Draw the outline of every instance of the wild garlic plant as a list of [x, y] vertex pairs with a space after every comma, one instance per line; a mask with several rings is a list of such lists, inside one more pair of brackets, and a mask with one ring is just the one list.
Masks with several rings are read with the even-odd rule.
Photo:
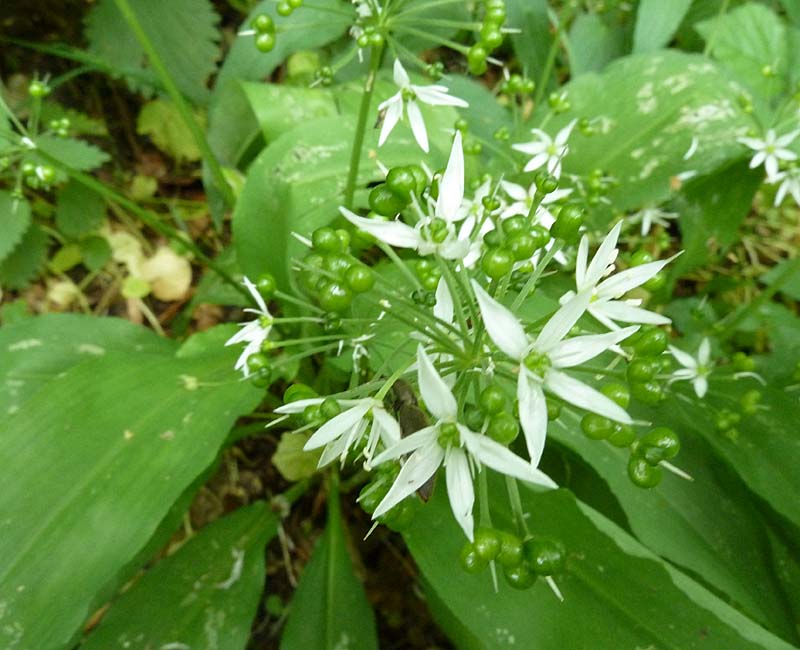
[[[246, 344], [235, 368], [263, 387], [274, 384], [280, 364], [311, 358], [335, 364], [350, 376], [336, 389], [322, 394], [302, 383], [288, 385], [274, 423], [306, 436], [304, 450], [319, 453], [319, 466], [344, 471], [355, 465], [369, 475], [357, 501], [378, 522], [402, 531], [431, 492], [440, 469], [453, 515], [466, 539], [460, 562], [469, 572], [499, 565], [512, 587], [527, 588], [541, 574], [559, 594], [552, 576], [562, 569], [566, 552], [558, 540], [532, 537], [522, 509], [518, 481], [542, 490], [557, 489], [556, 483], [541, 466], [549, 433], [557, 426], [629, 451], [628, 477], [638, 487], [651, 488], [661, 482], [663, 468], [683, 478], [691, 478], [671, 462], [681, 445], [676, 432], [631, 415], [632, 400], [651, 405], [663, 400], [675, 381], [690, 380], [699, 399], [705, 395], [713, 366], [707, 340], [695, 357], [670, 344], [669, 318], [647, 306], [648, 296], [664, 284], [664, 269], [676, 256], [656, 260], [645, 248], [620, 254], [622, 228], [639, 224], [644, 238], [654, 225], [664, 229], [675, 215], [653, 208], [613, 221], [602, 231], [587, 220], [586, 207], [600, 202], [614, 179], [599, 172], [581, 178], [563, 172], [573, 134], [592, 135], [590, 120], [574, 120], [551, 135], [544, 122], [531, 130], [532, 141], [508, 142], [508, 167], [492, 175], [465, 161], [467, 127], [461, 119], [453, 126], [448, 163], [439, 172], [426, 160], [431, 140], [419, 104], [470, 109], [468, 103], [450, 91], [441, 67], [422, 65], [393, 39], [393, 33], [413, 30], [413, 9], [404, 14], [405, 3], [359, 0], [352, 34], [359, 59], [369, 50], [365, 84], [355, 132], [350, 169], [338, 213], [329, 214], [331, 225], [292, 234], [308, 248], [293, 264], [296, 295], [279, 291], [272, 275], [244, 282], [257, 307], [228, 345]], [[502, 1], [486, 1], [480, 42], [464, 52], [470, 71], [481, 74], [507, 28]], [[375, 158], [384, 180], [369, 189], [368, 208], [354, 204], [365, 131], [372, 122], [380, 130]], [[407, 121], [420, 152], [420, 163], [388, 168], [381, 164], [381, 147], [392, 140], [400, 121]], [[514, 531], [493, 525], [487, 486], [488, 471], [504, 476], [516, 524]], [[764, 144], [744, 139], [777, 181], [779, 162], [791, 159], [782, 148], [786, 137]], [[395, 56], [391, 69], [396, 91], [373, 102], [375, 77], [388, 52]], [[532, 91], [526, 80], [508, 75], [505, 84], [518, 94]], [[567, 98], [558, 95], [550, 99], [551, 113], [566, 110]], [[253, 30], [257, 40], [274, 28], [254, 19]], [[411, 67], [425, 71], [435, 83], [412, 80]], [[329, 83], [338, 66], [323, 70], [322, 83]], [[672, 372], [673, 357], [683, 367]]]

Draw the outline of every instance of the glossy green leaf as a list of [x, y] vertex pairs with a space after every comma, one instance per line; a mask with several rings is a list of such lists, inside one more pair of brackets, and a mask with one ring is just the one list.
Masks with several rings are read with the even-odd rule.
[[670, 0], [666, 2], [662, 0], [640, 0], [637, 11], [633, 42], [633, 53], [641, 53], [659, 49], [667, 45], [684, 18], [692, 3], [692, 0]]
[[28, 202], [24, 199], [18, 199], [13, 197], [10, 192], [0, 190], [0, 228], [2, 232], [2, 238], [0, 238], [0, 263], [8, 256], [21, 241], [31, 222], [30, 209]]
[[328, 522], [324, 533], [303, 573], [290, 605], [289, 615], [280, 644], [281, 650], [337, 650], [343, 648], [357, 648], [361, 650], [378, 649], [374, 616], [360, 582], [354, 574], [352, 564], [346, 546], [338, 500], [338, 494], [334, 491], [329, 497]]
[[625, 470], [631, 451], [614, 447], [606, 442], [589, 440], [581, 431], [579, 417], [565, 414], [548, 432], [555, 440], [578, 453], [607, 483], [623, 510], [632, 531], [641, 542], [654, 552], [696, 575], [725, 595], [752, 618], [782, 637], [794, 641], [796, 634], [768, 556], [764, 552], [769, 542], [764, 533], [762, 521], [746, 490], [734, 476], [718, 469], [718, 461], [703, 439], [675, 425], [671, 419], [653, 420], [659, 426], [674, 427], [681, 437], [681, 452], [672, 462], [694, 478], [691, 482], [666, 472], [663, 481], [653, 490], [644, 490], [633, 485]]
[[105, 202], [98, 194], [90, 190], [83, 185], [74, 181], [70, 181], [59, 192], [56, 205], [56, 223], [60, 232], [70, 239], [74, 239], [93, 231], [102, 223], [105, 212]]
[[748, 3], [729, 12], [696, 25], [698, 31], [709, 44], [712, 55], [735, 73], [736, 77], [748, 85], [754, 93], [754, 100], [768, 99], [787, 91], [788, 51], [786, 26], [778, 16], [766, 6], [755, 3]]
[[[3, 516], [0, 543], [0, 599], [4, 604], [4, 624], [0, 629], [0, 645], [11, 648], [64, 648], [97, 604], [96, 599], [123, 577], [117, 574], [144, 547], [174, 503], [215, 458], [236, 418], [252, 409], [261, 400], [261, 393], [241, 381], [231, 368], [238, 352], [230, 349], [199, 357], [177, 358], [170, 355], [110, 349], [60, 373], [40, 389], [1, 424], [0, 468], [15, 479], [5, 484], [0, 500]], [[40, 348], [20, 324], [14, 354], [39, 353]]]
[[564, 88], [571, 110], [551, 120], [546, 130], [553, 134], [575, 118], [591, 118], [599, 132], [587, 138], [575, 130], [570, 138], [570, 151], [563, 160], [566, 173], [586, 174], [595, 169], [601, 169], [618, 179], [619, 185], [609, 194], [613, 204], [620, 208], [633, 208], [649, 202], [657, 203], [670, 195], [673, 179], [681, 174], [702, 176], [740, 157], [743, 151], [734, 136], [746, 133], [752, 122], [738, 107], [738, 92], [710, 61], [700, 56], [671, 51], [622, 58], [611, 64], [603, 74], [584, 74]]
[[[453, 520], [443, 490], [439, 490], [432, 501], [420, 508], [413, 526], [405, 537], [429, 591], [435, 594], [433, 613], [458, 648], [491, 649], [524, 647], [539, 650], [562, 650], [566, 648], [656, 648], [660, 650], [734, 649], [739, 650], [792, 650], [790, 646], [757, 625], [680, 572], [665, 564], [605, 517], [578, 502], [565, 490], [536, 494], [522, 488], [522, 503], [533, 533], [561, 538], [568, 550], [567, 572], [555, 578], [565, 600], [559, 602], [542, 579], [528, 591], [514, 591], [500, 577], [498, 593], [494, 593], [489, 571], [474, 576], [461, 570], [457, 556], [466, 539]], [[492, 513], [496, 525], [511, 529], [506, 495], [496, 491], [503, 483], [492, 482]]]
[[579, 15], [570, 27], [567, 49], [569, 53], [571, 74], [575, 77], [587, 72], [600, 72], [612, 61], [625, 53], [625, 33], [621, 26], [608, 24], [597, 14], [584, 14]]
[[151, 648], [206, 648], [218, 650], [242, 650], [246, 647], [264, 584], [264, 546], [277, 532], [277, 520], [261, 501], [216, 521], [200, 531], [174, 554], [159, 562], [115, 602], [96, 630], [91, 633], [83, 647], [87, 650], [123, 650], [130, 647]]

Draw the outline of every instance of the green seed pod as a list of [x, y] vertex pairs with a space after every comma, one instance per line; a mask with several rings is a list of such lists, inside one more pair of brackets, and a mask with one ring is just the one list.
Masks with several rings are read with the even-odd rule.
[[501, 539], [496, 530], [486, 527], [480, 527], [475, 530], [473, 546], [478, 557], [487, 562], [494, 560], [497, 556], [501, 547]]
[[603, 386], [601, 390], [602, 393], [624, 409], [628, 408], [630, 401], [630, 392], [628, 386], [621, 383], [615, 382]]
[[318, 298], [319, 304], [325, 311], [330, 312], [340, 313], [349, 307], [353, 298], [352, 292], [348, 286], [339, 282], [333, 281], [325, 281], [320, 290]]
[[527, 562], [536, 574], [543, 576], [551, 576], [563, 572], [566, 565], [566, 549], [561, 541], [551, 538], [535, 538], [527, 540], [524, 544], [524, 555]]
[[479, 399], [479, 407], [485, 414], [490, 416], [499, 414], [505, 409], [507, 401], [505, 395], [501, 389], [494, 385], [488, 385], [481, 393]]
[[497, 531], [500, 539], [500, 547], [496, 559], [499, 563], [505, 567], [511, 567], [518, 566], [522, 561], [522, 542], [519, 537], [511, 533], [504, 531]]
[[616, 447], [623, 448], [628, 447], [636, 440], [636, 434], [632, 426], [626, 424], [614, 423], [613, 430], [607, 439], [610, 444]]
[[501, 247], [499, 248], [491, 249], [486, 252], [481, 260], [481, 269], [486, 275], [494, 280], [498, 280], [511, 272], [515, 260], [513, 255], [510, 250]]
[[530, 588], [535, 584], [537, 577], [535, 572], [525, 563], [521, 563], [517, 565], [503, 568], [503, 572], [507, 582], [513, 589], [524, 590]]
[[608, 438], [613, 431], [613, 422], [607, 418], [593, 413], [588, 413], [582, 418], [581, 427], [585, 435], [589, 438], [595, 440], [600, 440]]
[[357, 293], [364, 293], [372, 289], [375, 283], [375, 279], [373, 271], [368, 267], [362, 264], [353, 264], [345, 273], [345, 281], [352, 290]]
[[647, 489], [652, 488], [658, 485], [662, 478], [662, 471], [660, 467], [651, 465], [644, 459], [635, 457], [631, 457], [628, 464], [627, 470], [629, 478], [636, 486]]
[[463, 569], [468, 573], [476, 574], [484, 570], [488, 565], [488, 561], [481, 558], [477, 553], [473, 543], [468, 543], [463, 546], [460, 555], [460, 562]]
[[519, 424], [516, 418], [508, 413], [500, 413], [491, 416], [487, 430], [489, 437], [499, 443], [504, 445], [508, 445], [515, 440], [519, 432]]
[[387, 216], [395, 216], [407, 206], [408, 202], [398, 196], [384, 183], [373, 188], [370, 193], [368, 199], [370, 207], [373, 211], [380, 215]]
[[262, 53], [268, 53], [274, 49], [276, 42], [276, 37], [274, 33], [258, 33], [254, 41], [255, 46], [258, 51]]

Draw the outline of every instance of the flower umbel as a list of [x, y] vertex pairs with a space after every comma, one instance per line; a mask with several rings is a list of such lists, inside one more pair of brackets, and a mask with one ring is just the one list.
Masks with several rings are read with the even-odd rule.
[[240, 324], [241, 329], [224, 344], [228, 346], [243, 342], [248, 343], [235, 364], [234, 369], [242, 371], [245, 377], [249, 377], [250, 373], [247, 362], [250, 356], [260, 351], [263, 344], [268, 338], [272, 325], [272, 317], [263, 298], [256, 287], [246, 276], [243, 283], [253, 298], [258, 307], [257, 309], [249, 308], [243, 309], [247, 313], [257, 314], [257, 318], [249, 322]]
[[405, 110], [414, 136], [420, 147], [427, 153], [429, 149], [427, 130], [420, 110], [417, 101], [434, 106], [455, 106], [464, 108], [468, 107], [468, 103], [462, 99], [449, 95], [447, 87], [439, 85], [422, 86], [411, 84], [408, 74], [397, 58], [394, 64], [394, 81], [400, 90], [394, 95], [380, 104], [378, 109], [385, 112], [383, 124], [379, 138], [379, 146], [382, 146], [395, 126], [402, 118]]
[[525, 172], [533, 171], [540, 168], [545, 167], [547, 172], [560, 179], [562, 161], [569, 151], [567, 141], [577, 121], [573, 119], [569, 124], [559, 131], [554, 139], [542, 129], [532, 128], [532, 132], [537, 138], [531, 142], [512, 145], [513, 149], [532, 156], [524, 168]]
[[750, 169], [763, 164], [767, 174], [767, 179], [772, 183], [778, 173], [780, 161], [795, 161], [798, 157], [795, 152], [787, 148], [796, 138], [800, 133], [800, 129], [778, 137], [774, 129], [769, 129], [763, 139], [743, 137], [737, 140], [756, 152], [750, 162]]
[[683, 368], [674, 371], [671, 376], [670, 382], [685, 380], [691, 381], [697, 397], [702, 398], [706, 395], [708, 388], [708, 376], [713, 368], [709, 365], [710, 357], [710, 342], [708, 338], [704, 338], [698, 347], [697, 358], [673, 346], [669, 346], [669, 351]]

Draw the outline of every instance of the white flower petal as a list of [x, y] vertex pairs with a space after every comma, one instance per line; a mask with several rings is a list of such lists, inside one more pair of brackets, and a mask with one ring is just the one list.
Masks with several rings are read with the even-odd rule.
[[393, 75], [395, 84], [402, 88], [407, 87], [410, 83], [410, 79], [405, 69], [401, 63], [399, 59], [395, 59], [393, 70]]
[[428, 410], [439, 420], [447, 419], [455, 420], [458, 410], [457, 403], [450, 389], [436, 370], [422, 345], [418, 345], [417, 352], [418, 374], [418, 381], [421, 396]]
[[438, 428], [434, 426], [430, 426], [419, 430], [410, 435], [403, 438], [373, 459], [372, 465], [377, 466], [387, 461], [396, 459], [413, 452], [435, 441], [438, 435]]
[[461, 132], [456, 130], [449, 159], [446, 168], [439, 185], [439, 193], [436, 205], [435, 215], [450, 222], [455, 220], [464, 197], [464, 162]]
[[243, 283], [257, 304], [259, 308], [262, 315], [268, 315], [269, 313], [265, 302], [263, 298], [258, 290], [254, 284], [245, 276], [243, 279]]
[[671, 323], [670, 319], [664, 316], [645, 309], [627, 304], [623, 301], [605, 300], [607, 301], [598, 301], [589, 305], [588, 312], [603, 322], [597, 315], [598, 313], [607, 318], [616, 321], [616, 320], [628, 323], [635, 323], [661, 325]]
[[701, 342], [698, 351], [698, 357], [699, 365], [706, 366], [710, 359], [710, 341], [708, 338], [704, 338]]
[[418, 99], [424, 103], [435, 106], [451, 106], [465, 108], [469, 106], [468, 102], [460, 98], [450, 95], [445, 87], [441, 86], [419, 86], [413, 85], [412, 87]]
[[700, 398], [703, 398], [707, 392], [708, 388], [708, 382], [705, 376], [699, 376], [693, 380], [693, 386], [697, 396]]
[[427, 153], [429, 149], [428, 137], [423, 117], [419, 108], [415, 101], [412, 100], [407, 102], [406, 109], [413, 135], [423, 151]]
[[652, 278], [662, 269], [676, 257], [674, 256], [667, 259], [652, 262], [637, 266], [632, 267], [614, 275], [605, 280], [597, 286], [597, 295], [600, 297], [607, 297], [616, 298], [643, 284]]
[[462, 433], [462, 437], [471, 455], [484, 466], [505, 475], [548, 488], [557, 488], [557, 484], [540, 470], [516, 455], [508, 449], [487, 436], [472, 433], [466, 434]]
[[477, 281], [473, 280], [472, 286], [475, 293], [487, 332], [492, 340], [499, 349], [512, 359], [521, 360], [529, 345], [529, 339], [522, 326], [513, 314], [505, 307], [495, 300], [479, 285]]
[[439, 280], [435, 294], [436, 302], [433, 308], [433, 315], [440, 320], [449, 323], [453, 323], [454, 311], [454, 306], [453, 299], [446, 282], [442, 276]]
[[[548, 153], [543, 152], [536, 155], [525, 165], [524, 170], [526, 172], [533, 171], [547, 164], [550, 158]], [[550, 170], [548, 170], [551, 174]]]
[[373, 408], [372, 414], [374, 422], [373, 427], [378, 427], [380, 437], [385, 446], [389, 447], [400, 442], [402, 435], [400, 426], [396, 419], [390, 415], [382, 408]]
[[274, 409], [275, 413], [284, 414], [294, 414], [302, 412], [309, 406], [320, 404], [327, 398], [321, 397], [298, 400], [284, 404], [279, 407]]
[[671, 345], [667, 347], [675, 359], [683, 366], [690, 369], [695, 370], [698, 364], [694, 357], [688, 353]]
[[586, 279], [586, 272], [588, 260], [588, 249], [589, 243], [588, 236], [584, 235], [581, 239], [576, 256], [575, 269], [576, 287], [579, 291], [587, 286]]
[[525, 202], [528, 198], [528, 192], [523, 186], [513, 183], [507, 181], [501, 180], [500, 184], [503, 190], [516, 202]]
[[344, 411], [343, 411], [322, 425], [309, 439], [303, 447], [304, 450], [312, 450], [323, 446], [335, 439], [351, 431], [364, 417], [371, 407], [371, 403], [365, 402]]
[[562, 341], [553, 348], [549, 354], [553, 367], [560, 368], [565, 368], [577, 366], [603, 353], [638, 330], [639, 326], [631, 326], [620, 330], [602, 334], [580, 336]]
[[540, 385], [528, 376], [528, 371], [524, 367], [520, 369], [517, 390], [517, 396], [519, 404], [519, 416], [532, 466], [538, 466], [546, 443], [547, 423], [547, 409], [545, 396]]
[[589, 304], [591, 296], [589, 292], [579, 292], [554, 314], [548, 321], [534, 343], [534, 349], [540, 352], [547, 352], [563, 339], [577, 322], [586, 310]]
[[449, 500], [454, 517], [464, 532], [469, 541], [473, 541], [474, 519], [473, 520], [474, 493], [473, 482], [466, 453], [462, 449], [452, 447], [447, 450], [445, 455], [446, 481]]
[[378, 108], [381, 110], [386, 109], [381, 130], [379, 137], [378, 146], [382, 146], [385, 142], [391, 132], [402, 117], [403, 109], [403, 100], [401, 94], [399, 93], [387, 100]]
[[435, 474], [444, 457], [444, 452], [436, 441], [429, 444], [415, 451], [404, 464], [392, 486], [373, 514], [373, 519], [377, 519], [418, 489]]
[[557, 370], [551, 369], [544, 377], [544, 386], [568, 403], [588, 411], [593, 412], [624, 424], [631, 424], [632, 420], [628, 413], [612, 400], [593, 388]]
[[614, 227], [608, 235], [607, 235], [595, 254], [586, 272], [584, 279], [584, 285], [594, 287], [600, 282], [608, 266], [613, 263], [617, 255], [617, 243], [622, 223], [618, 222]]
[[360, 217], [343, 207], [339, 207], [340, 213], [355, 226], [387, 244], [401, 248], [416, 248], [425, 241], [416, 229], [400, 221], [385, 221]]

